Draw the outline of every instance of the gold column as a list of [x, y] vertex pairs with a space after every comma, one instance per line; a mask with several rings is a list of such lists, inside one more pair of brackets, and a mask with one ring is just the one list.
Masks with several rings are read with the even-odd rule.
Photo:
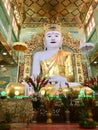
[[82, 82], [84, 82], [84, 78], [82, 65], [81, 54], [79, 53], [75, 53], [75, 55], [76, 67], [77, 77], [77, 81], [81, 83]]
[[30, 76], [31, 72], [31, 54], [27, 54], [26, 52], [25, 56], [24, 67], [24, 71], [23, 78], [28, 77], [26, 76]]

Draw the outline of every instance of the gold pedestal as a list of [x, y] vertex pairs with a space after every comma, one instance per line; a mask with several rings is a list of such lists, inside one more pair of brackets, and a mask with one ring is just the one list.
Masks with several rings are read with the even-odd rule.
[[47, 111], [47, 123], [52, 123], [52, 112], [51, 111]]
[[87, 111], [88, 116], [87, 119], [87, 120], [92, 122], [93, 121], [93, 117], [92, 110], [90, 107]]

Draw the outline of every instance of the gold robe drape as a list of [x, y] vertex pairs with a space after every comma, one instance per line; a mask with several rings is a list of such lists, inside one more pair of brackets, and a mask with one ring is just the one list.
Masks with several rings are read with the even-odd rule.
[[63, 76], [63, 77], [67, 78], [68, 81], [70, 81], [74, 80], [73, 69], [72, 56], [71, 52], [60, 50], [54, 55], [54, 56], [46, 60], [41, 61], [42, 76], [43, 75], [49, 77], [57, 75]]

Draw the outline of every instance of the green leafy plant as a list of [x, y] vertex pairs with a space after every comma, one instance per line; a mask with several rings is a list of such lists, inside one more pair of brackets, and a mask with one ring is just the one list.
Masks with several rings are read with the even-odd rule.
[[63, 104], [65, 108], [65, 109], [69, 109], [72, 102], [73, 105], [75, 105], [74, 99], [78, 98], [77, 97], [77, 95], [73, 94], [70, 89], [70, 92], [66, 94], [66, 96], [62, 93], [59, 95], [60, 99], [61, 99]]
[[71, 96], [70, 94], [66, 94], [68, 95], [66, 96], [62, 94], [59, 95], [65, 108], [65, 109], [69, 109], [71, 102], [72, 97]]

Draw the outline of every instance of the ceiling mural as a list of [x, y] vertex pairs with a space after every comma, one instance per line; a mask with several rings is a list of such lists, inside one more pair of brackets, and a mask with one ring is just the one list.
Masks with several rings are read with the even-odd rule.
[[91, 4], [94, 4], [94, 1], [92, 0], [11, 0], [11, 1], [14, 7], [15, 6], [17, 5], [17, 8], [21, 15], [22, 19], [22, 27], [42, 26], [44, 22], [45, 23], [53, 23], [53, 22], [57, 23], [61, 23], [62, 25], [69, 26], [78, 26], [78, 27], [82, 25], [83, 23], [88, 10]]
[[[81, 34], [80, 30], [83, 29], [84, 25], [83, 24], [88, 10], [91, 4], [92, 4], [94, 8], [95, 4], [94, 0], [10, 0], [12, 4], [13, 9], [17, 12], [19, 12], [20, 17], [17, 17], [18, 21], [20, 20], [20, 23], [19, 23], [21, 27], [20, 40], [22, 41], [26, 41], [32, 39], [36, 34], [40, 33], [44, 33], [44, 28], [47, 24], [54, 23], [61, 25], [62, 29], [62, 32], [67, 33], [64, 31], [70, 32], [75, 38], [76, 39], [82, 41], [84, 40], [84, 36], [82, 35]], [[76, 27], [79, 30], [77, 31], [76, 32]], [[75, 28], [73, 31], [72, 28]], [[82, 33], [83, 34], [84, 34], [83, 30]], [[67, 29], [70, 28], [72, 29]], [[82, 40], [80, 39], [83, 38]]]

